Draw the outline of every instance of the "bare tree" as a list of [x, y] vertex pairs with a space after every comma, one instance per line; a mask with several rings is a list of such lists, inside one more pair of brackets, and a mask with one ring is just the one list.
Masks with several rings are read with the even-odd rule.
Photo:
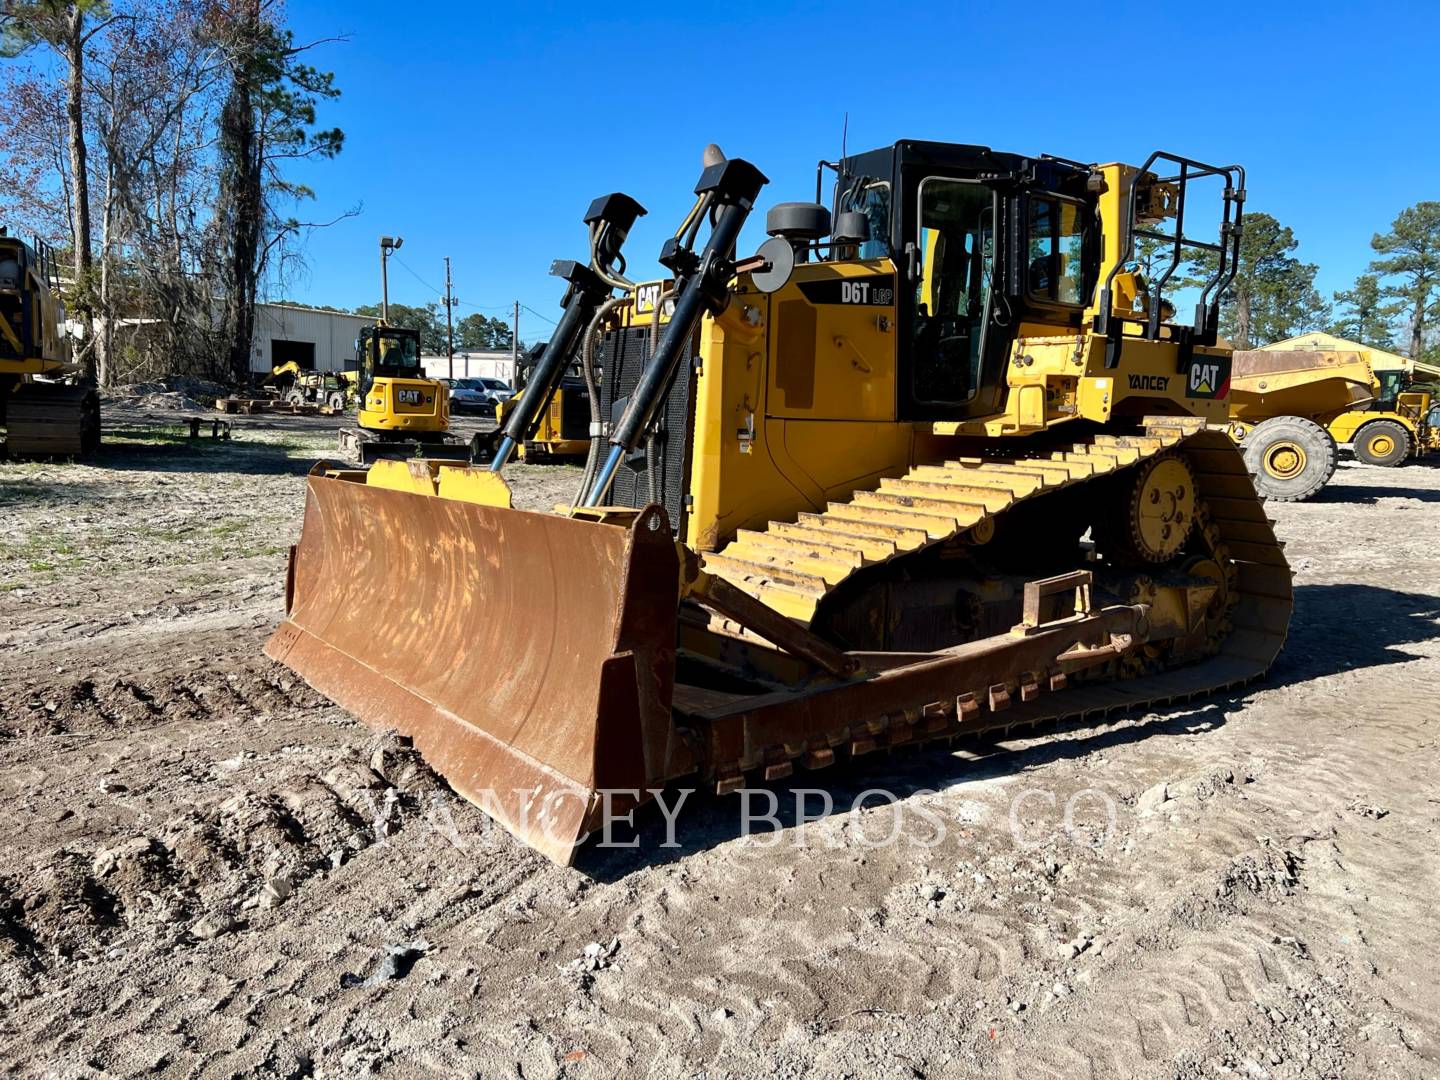
[[[214, 239], [205, 220], [214, 189], [215, 122], [224, 71], [223, 54], [208, 37], [205, 23], [189, 0], [160, 0], [141, 15], [115, 27], [92, 67], [96, 145], [102, 156], [102, 178], [99, 305], [107, 314], [100, 332], [102, 357], [112, 355], [116, 327], [124, 322], [133, 327], [125, 371], [126, 378], [144, 378], [163, 372], [144, 370], [162, 358], [164, 368], [216, 375], [213, 291], [202, 263], [203, 246]], [[102, 365], [102, 378], [113, 375], [113, 365]]]
[[95, 380], [93, 302], [91, 297], [93, 260], [85, 115], [83, 106], [86, 54], [90, 41], [114, 20], [107, 0], [0, 0], [0, 50], [13, 56], [41, 44], [51, 49], [64, 65], [65, 109], [68, 128], [68, 145], [75, 282], [72, 287], [72, 301], [87, 322], [86, 340], [80, 351], [87, 379]]
[[14, 55], [45, 44], [57, 62], [0, 68], [0, 104], [10, 122], [0, 127], [0, 204], [9, 218], [74, 251], [75, 274], [68, 293], [88, 327], [81, 350], [89, 374], [105, 384], [184, 371], [247, 380], [257, 291], [267, 276], [281, 282], [296, 264], [306, 231], [321, 225], [299, 221], [288, 211], [314, 193], [287, 178], [293, 161], [338, 153], [344, 135], [316, 129], [316, 104], [337, 95], [331, 76], [303, 62], [313, 44], [298, 44], [280, 23], [277, 0], [112, 0], [0, 0], [0, 46]]
[[314, 195], [309, 189], [286, 180], [284, 165], [298, 159], [335, 156], [344, 141], [340, 129], [314, 131], [317, 100], [338, 97], [332, 76], [303, 62], [304, 54], [315, 44], [297, 45], [291, 33], [276, 23], [274, 0], [233, 0], [227, 10], [229, 71], [229, 90], [219, 119], [220, 185], [215, 219], [222, 224], [226, 245], [221, 277], [231, 377], [237, 380], [248, 378], [256, 294], [270, 254], [301, 226], [281, 213], [282, 205]]

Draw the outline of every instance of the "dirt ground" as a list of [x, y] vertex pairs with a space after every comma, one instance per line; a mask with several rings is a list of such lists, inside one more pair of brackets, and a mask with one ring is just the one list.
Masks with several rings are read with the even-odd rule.
[[[678, 849], [659, 849], [660, 817], [641, 820], [642, 850], [591, 850], [576, 871], [547, 864], [458, 800], [398, 741], [372, 734], [259, 653], [281, 613], [285, 551], [298, 532], [306, 468], [332, 446], [334, 420], [237, 418], [231, 442], [177, 438], [173, 415], [114, 410], [111, 441], [98, 465], [0, 464], [0, 1018], [0, 1069], [21, 1076], [320, 1076], [1215, 1077], [1440, 1077], [1440, 998], [1432, 967], [1440, 932], [1440, 587], [1440, 468], [1420, 463], [1392, 471], [1346, 463], [1317, 502], [1271, 507], [1297, 576], [1291, 641], [1269, 678], [1244, 692], [1195, 705], [972, 748], [883, 758], [869, 773], [830, 775], [835, 812], [798, 825], [792, 788], [773, 787], [784, 828], [743, 835], [740, 797], [696, 799], [681, 812]], [[569, 496], [573, 468], [516, 468], [521, 501], [540, 508]], [[867, 787], [899, 792], [901, 801], [851, 806]]]

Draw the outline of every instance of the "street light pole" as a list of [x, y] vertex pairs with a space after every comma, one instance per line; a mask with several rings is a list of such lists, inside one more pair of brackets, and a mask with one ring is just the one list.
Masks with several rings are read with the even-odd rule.
[[403, 245], [403, 238], [397, 237], [382, 236], [380, 239], [382, 287], [381, 322], [388, 324], [388, 274], [387, 261], [389, 256]]
[[514, 304], [514, 308], [512, 328], [511, 369], [511, 378], [514, 379], [518, 366], [518, 327], [521, 303], [517, 300]]
[[446, 290], [445, 303], [447, 315], [447, 352], [449, 368], [449, 377], [453, 382], [454, 376], [454, 355], [453, 322], [452, 312], [455, 301], [453, 296], [451, 274], [451, 261], [448, 255], [445, 259], [446, 275]]

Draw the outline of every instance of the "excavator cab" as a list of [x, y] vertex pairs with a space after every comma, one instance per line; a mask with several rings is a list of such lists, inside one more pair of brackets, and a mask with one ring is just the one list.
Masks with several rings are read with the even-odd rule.
[[357, 341], [357, 357], [360, 427], [376, 431], [415, 435], [444, 432], [448, 426], [448, 395], [442, 383], [426, 378], [422, 363], [419, 334], [414, 329], [380, 325], [362, 329]]
[[395, 378], [406, 379], [423, 379], [424, 371], [422, 366], [419, 334], [413, 329], [389, 326], [363, 327], [357, 340], [356, 351], [361, 395], [368, 395], [373, 388], [377, 379]]
[[437, 380], [426, 377], [421, 356], [420, 336], [416, 330], [382, 324], [362, 329], [356, 341], [357, 427], [340, 431], [340, 449], [366, 463], [383, 458], [432, 457], [450, 459], [467, 459], [471, 452], [470, 445], [448, 437], [449, 419], [448, 388]]

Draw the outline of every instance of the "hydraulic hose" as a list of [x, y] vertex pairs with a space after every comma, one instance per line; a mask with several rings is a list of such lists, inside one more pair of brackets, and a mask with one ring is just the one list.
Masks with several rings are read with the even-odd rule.
[[623, 274], [624, 261], [620, 251], [633, 223], [647, 211], [631, 197], [616, 191], [593, 200], [584, 218], [589, 234], [589, 265], [563, 260], [552, 263], [551, 274], [568, 281], [562, 317], [532, 373], [526, 390], [505, 422], [491, 465], [491, 471], [501, 472], [518, 446], [530, 436], [542, 411], [548, 408], [558, 385], [598, 307], [611, 296], [612, 289], [631, 287]]
[[718, 309], [723, 302], [725, 284], [730, 272], [730, 258], [749, 210], [748, 202], [719, 202], [713, 226], [695, 272], [676, 283], [674, 312], [631, 397], [629, 405], [610, 436], [611, 448], [584, 505], [597, 507], [606, 498], [620, 464], [644, 439], [674, 377], [686, 345], [704, 313]]
[[601, 442], [600, 426], [602, 422], [601, 401], [594, 369], [594, 353], [596, 337], [602, 324], [612, 312], [633, 303], [633, 295], [625, 295], [607, 300], [597, 311], [586, 329], [582, 343], [582, 374], [585, 380], [590, 405], [591, 436], [584, 470], [568, 515], [573, 517], [576, 508], [581, 505], [593, 479], [599, 457]]

